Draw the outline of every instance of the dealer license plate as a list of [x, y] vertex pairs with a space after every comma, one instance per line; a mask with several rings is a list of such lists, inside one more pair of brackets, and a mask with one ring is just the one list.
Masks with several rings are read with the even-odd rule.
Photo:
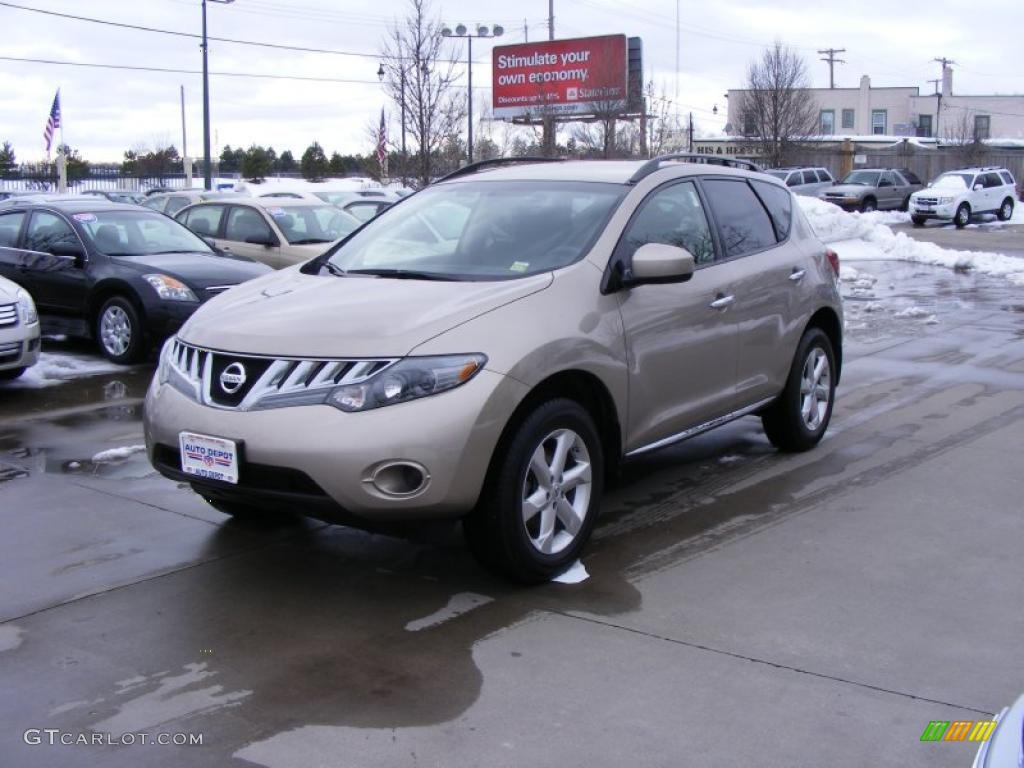
[[237, 445], [234, 441], [188, 432], [180, 432], [179, 439], [182, 471], [187, 474], [234, 484], [238, 484], [238, 456]]

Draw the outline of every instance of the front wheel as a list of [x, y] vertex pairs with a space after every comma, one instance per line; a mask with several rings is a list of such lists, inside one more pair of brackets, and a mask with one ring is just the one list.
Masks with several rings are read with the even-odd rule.
[[110, 361], [121, 364], [128, 364], [138, 361], [146, 351], [142, 326], [139, 314], [130, 300], [122, 296], [115, 296], [105, 302], [97, 316], [96, 323], [96, 337], [102, 352]]
[[1011, 219], [1013, 214], [1014, 204], [1012, 199], [1006, 198], [1003, 202], [997, 214], [999, 221], [1007, 221]]
[[926, 217], [918, 216], [912, 216], [911, 219], [914, 227], [923, 227], [926, 222]]
[[549, 580], [569, 567], [578, 557], [593, 529], [601, 496], [604, 461], [602, 446], [593, 420], [587, 411], [575, 401], [558, 397], [543, 403], [525, 418], [495, 457], [477, 507], [464, 521], [463, 528], [470, 547], [483, 565], [523, 583], [535, 583]]
[[965, 228], [970, 221], [971, 213], [970, 206], [966, 203], [962, 203], [958, 208], [955, 215], [954, 221], [957, 228]]
[[799, 452], [810, 450], [821, 440], [830, 421], [834, 401], [836, 368], [834, 351], [829, 337], [819, 328], [810, 328], [805, 333], [797, 349], [783, 392], [762, 416], [763, 427], [770, 442], [782, 452]]
[[860, 211], [863, 213], [867, 213], [874, 212], [877, 208], [877, 201], [873, 198], [869, 197], [864, 199], [860, 206]]

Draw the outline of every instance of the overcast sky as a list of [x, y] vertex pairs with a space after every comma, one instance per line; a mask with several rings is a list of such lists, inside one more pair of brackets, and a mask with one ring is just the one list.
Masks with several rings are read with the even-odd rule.
[[[747, 62], [777, 37], [806, 57], [815, 86], [827, 86], [828, 70], [815, 51], [826, 47], [847, 48], [836, 74], [837, 86], [856, 86], [862, 74], [870, 74], [875, 86], [917, 86], [929, 93], [940, 68], [932, 59], [941, 55], [954, 59], [956, 93], [1024, 93], [1021, 52], [1024, 45], [1024, 4], [1019, 0], [991, 0], [979, 5], [943, 0], [905, 0], [888, 4], [794, 0], [682, 0], [681, 6], [678, 89], [681, 112], [693, 111], [698, 130], [717, 133], [724, 126], [725, 90], [742, 86]], [[210, 71], [339, 79], [356, 82], [318, 82], [211, 76], [211, 108], [216, 154], [224, 144], [247, 146], [255, 142], [299, 154], [314, 139], [330, 151], [369, 153], [373, 148], [365, 127], [387, 106], [376, 74], [380, 44], [390, 23], [405, 14], [408, 0], [237, 0], [233, 5], [209, 5], [210, 35], [368, 54], [364, 56], [300, 53], [212, 42]], [[66, 141], [90, 160], [120, 160], [125, 148], [172, 143], [181, 150], [179, 85], [185, 85], [188, 154], [198, 156], [202, 150], [201, 79], [200, 75], [97, 69], [0, 60], [0, 141], [11, 141], [20, 160], [35, 160], [44, 156], [42, 133], [55, 89], [61, 87]], [[0, 56], [197, 70], [202, 62], [196, 40], [62, 19], [0, 5]], [[620, 33], [643, 38], [645, 72], [673, 99], [676, 91], [676, 1], [669, 0], [555, 0], [556, 37]], [[9, 0], [13, 4], [189, 33], [200, 31], [200, 0]], [[500, 23], [506, 28], [503, 44], [545, 38], [547, 1], [513, 3], [490, 0], [435, 0], [434, 10], [447, 24]], [[474, 44], [475, 84], [490, 84], [490, 42]], [[464, 41], [452, 41], [451, 55], [465, 57]], [[488, 88], [476, 89], [477, 104], [491, 99]]]

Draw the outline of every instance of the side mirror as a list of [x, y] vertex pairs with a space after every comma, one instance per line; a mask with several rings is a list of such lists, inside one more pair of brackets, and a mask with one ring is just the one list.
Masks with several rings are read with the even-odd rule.
[[984, 189], [984, 185], [979, 183], [980, 184], [975, 184], [973, 188], [974, 191], [980, 191]]
[[204, 235], [200, 235], [201, 239], [212, 249], [216, 251], [219, 250], [216, 245], [215, 240], [211, 237]]
[[247, 237], [245, 240], [246, 243], [251, 244], [262, 245], [266, 247], [273, 247], [279, 244], [276, 238], [272, 236], [260, 235]]
[[58, 242], [49, 247], [49, 251], [54, 255], [73, 259], [75, 266], [81, 267], [84, 262], [85, 258], [85, 252], [81, 244], [68, 242]]
[[692, 277], [695, 267], [695, 257], [685, 248], [659, 243], [648, 243], [639, 247], [633, 255], [631, 265], [623, 279], [624, 287], [631, 287], [642, 284], [657, 284], [685, 282]]

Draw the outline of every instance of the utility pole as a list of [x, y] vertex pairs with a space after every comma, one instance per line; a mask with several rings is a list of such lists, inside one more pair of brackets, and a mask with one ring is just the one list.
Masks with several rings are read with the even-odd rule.
[[835, 58], [836, 54], [846, 52], [846, 49], [841, 49], [827, 48], [829, 49], [819, 50], [817, 52], [825, 57], [820, 60], [828, 63], [830, 75], [829, 74], [830, 89], [834, 89], [834, 65], [838, 63], [846, 63], [845, 60]]
[[182, 124], [182, 158], [188, 157], [187, 146], [186, 121], [185, 118], [185, 109], [184, 86], [180, 85], [181, 116]]
[[935, 125], [933, 129], [936, 139], [939, 135], [939, 120], [941, 109], [942, 94], [940, 88], [941, 78], [939, 79], [934, 79], [927, 81], [934, 84], [935, 91], [934, 94], [937, 100], [936, 105], [936, 112]]
[[524, 36], [524, 42], [529, 42], [529, 31], [527, 19], [524, 18], [523, 28]]
[[[543, 155], [547, 157], [553, 157], [555, 153], [556, 143], [555, 121], [552, 116], [546, 115], [542, 118], [543, 130], [542, 137]], [[548, 30], [549, 40], [554, 40], [554, 0], [549, 0]], [[543, 110], [546, 111], [546, 105], [544, 105]]]
[[691, 110], [688, 117], [688, 151], [692, 153], [694, 149], [694, 133], [693, 116]]
[[[209, 91], [208, 62], [207, 15], [207, 0], [202, 0], [202, 40], [201, 44], [202, 54], [203, 96], [204, 142], [204, 187], [207, 191], [212, 189], [212, 170], [210, 130]], [[230, 4], [235, 0], [210, 0], [208, 1], [224, 4]]]

